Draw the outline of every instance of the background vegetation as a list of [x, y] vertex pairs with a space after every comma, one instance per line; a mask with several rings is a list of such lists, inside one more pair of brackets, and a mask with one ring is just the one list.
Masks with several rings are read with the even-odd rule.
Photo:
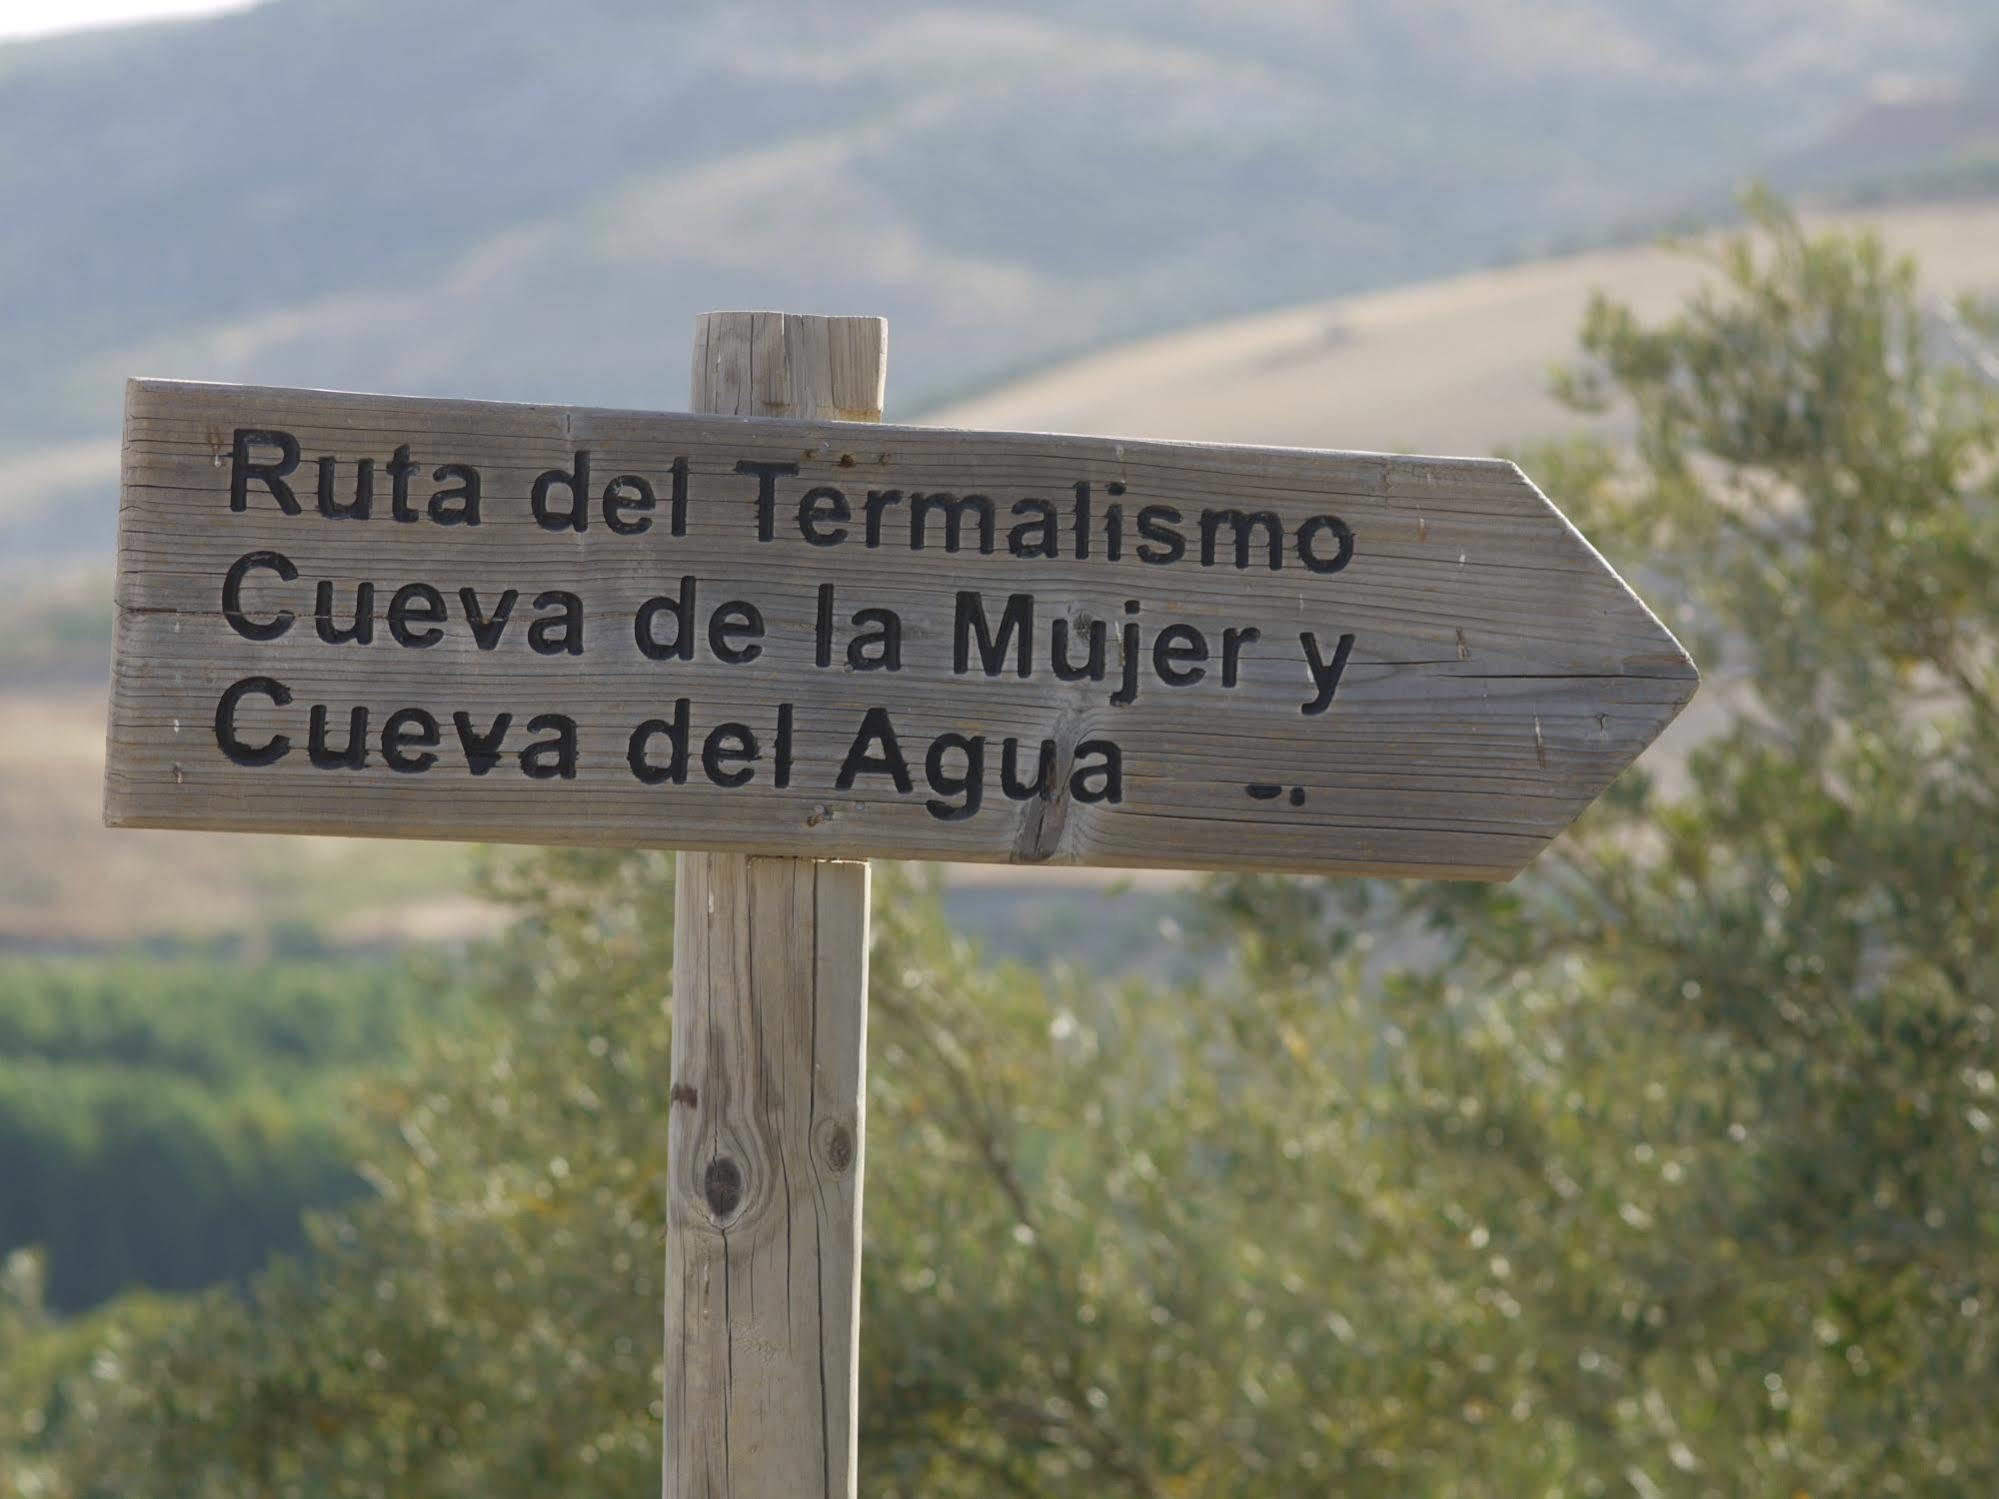
[[362, 1185], [335, 1121], [338, 1100], [357, 1071], [392, 1064], [413, 1026], [451, 1011], [406, 967], [313, 959], [251, 963], [221, 958], [133, 956], [120, 959], [0, 958], [0, 1256], [35, 1245], [48, 1255], [43, 1297], [55, 1309], [77, 1311], [133, 1285], [186, 1291], [245, 1274], [277, 1252], [302, 1247], [301, 1211], [351, 1198]]
[[[992, 966], [952, 934], [919, 884], [885, 881], [873, 968], [862, 1485], [869, 1494], [1963, 1496], [1999, 1485], [1995, 1300], [1999, 1293], [1999, 395], [1965, 330], [1925, 315], [1912, 272], [1865, 237], [1811, 237], [1766, 204], [1755, 232], [1714, 252], [1712, 289], [1661, 324], [1600, 304], [1566, 393], [1626, 412], [1636, 441], [1538, 453], [1533, 470], [1614, 560], [1640, 564], [1707, 666], [1723, 719], [1670, 779], [1634, 773], [1521, 881], [1496, 890], [1234, 878], [1207, 886], [1193, 920], [1160, 934], [1191, 949], [1185, 978], [1103, 983]], [[666, 856], [551, 853], [500, 862], [490, 880], [521, 920], [478, 960], [478, 1018], [433, 1031], [411, 1069], [363, 1095], [365, 1197], [315, 1218], [310, 1252], [233, 1291], [51, 1324], [32, 1258], [13, 1260], [0, 1319], [0, 1494], [629, 1495], [657, 1482], [663, 1019], [672, 884]]]

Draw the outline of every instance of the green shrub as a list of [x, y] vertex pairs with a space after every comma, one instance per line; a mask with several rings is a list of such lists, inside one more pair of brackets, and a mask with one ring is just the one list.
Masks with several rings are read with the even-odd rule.
[[358, 1070], [390, 1064], [413, 1020], [444, 1009], [404, 966], [330, 961], [237, 965], [213, 960], [120, 958], [0, 960], [0, 1253], [35, 1245], [46, 1253], [49, 1305], [67, 1311], [89, 1306], [130, 1287], [185, 1290], [243, 1276], [275, 1253], [303, 1244], [302, 1211], [346, 1201], [362, 1186], [335, 1120], [340, 1092]]

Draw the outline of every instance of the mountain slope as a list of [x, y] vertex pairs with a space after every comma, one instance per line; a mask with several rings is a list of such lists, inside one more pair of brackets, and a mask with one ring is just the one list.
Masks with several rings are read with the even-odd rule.
[[[927, 419], [944, 425], [1112, 433], [1141, 437], [1483, 455], [1535, 438], [1573, 432], [1585, 421], [1553, 400], [1548, 376], [1555, 366], [1574, 357], [1577, 337], [1592, 292], [1600, 291], [1653, 319], [1669, 315], [1706, 275], [1698, 259], [1668, 249], [1645, 247], [1558, 258], [1218, 323], [1121, 346], [1002, 386], [935, 411]], [[1891, 249], [1917, 257], [1926, 289], [1940, 300], [1965, 293], [1999, 297], [1999, 202], [1909, 207], [1830, 220], [1878, 227]]]
[[886, 312], [895, 325], [891, 406], [903, 413], [1006, 371], [1150, 329], [1456, 270], [1688, 200], [1840, 116], [1880, 69], [1948, 69], [1992, 23], [1986, 0], [1774, 0], [1723, 9], [1695, 0], [1343, 0], [1031, 0], [827, 7], [800, 0], [660, 6], [639, 0], [273, 0], [244, 14], [0, 48], [0, 481], [0, 556], [22, 566], [97, 552], [109, 536], [107, 455], [123, 376], [136, 372], [529, 399], [660, 405], [680, 402], [691, 313], [732, 303]]

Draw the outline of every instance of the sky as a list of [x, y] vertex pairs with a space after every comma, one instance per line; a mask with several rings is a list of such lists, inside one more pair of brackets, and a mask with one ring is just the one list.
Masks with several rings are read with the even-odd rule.
[[246, 7], [256, 0], [0, 0], [0, 41], [17, 40], [84, 28], [213, 13]]

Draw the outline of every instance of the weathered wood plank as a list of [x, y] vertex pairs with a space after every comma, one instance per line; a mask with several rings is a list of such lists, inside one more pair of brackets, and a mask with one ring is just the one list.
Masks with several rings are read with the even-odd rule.
[[[896, 857], [1507, 878], [1570, 822], [1686, 703], [1697, 678], [1680, 646], [1524, 476], [1500, 462], [444, 401], [138, 381], [129, 390], [107, 818], [123, 825], [693, 847], [831, 858]], [[754, 333], [785, 360], [719, 350], [709, 386], [729, 410], [802, 409], [775, 366], [845, 367], [878, 393], [881, 367], [849, 334], [774, 316]], [[284, 684], [288, 704], [259, 689], [239, 696], [230, 726], [239, 747], [290, 741], [272, 764], [234, 764], [218, 742], [217, 705], [232, 685], [257, 676]], [[283, 431], [298, 443], [292, 515], [254, 473], [231, 509], [232, 477], [289, 453], [238, 431]], [[576, 747], [549, 779], [533, 778], [519, 759], [541, 714], [574, 722]], [[1029, 675], [1009, 647], [986, 675], [976, 625], [997, 634], [1013, 597], [1032, 599]], [[702, 765], [703, 740], [726, 722], [755, 734], [759, 759], [717, 768], [750, 781], [724, 790]], [[884, 648], [854, 645], [855, 614], [892, 610], [902, 627], [900, 670], [854, 670]], [[531, 512], [537, 478], [574, 471], [588, 453], [590, 510], [583, 531], [562, 524], [572, 489], [545, 482], [547, 528]], [[321, 760], [338, 760], [353, 709], [369, 715], [361, 768], [317, 768], [308, 753], [313, 705], [326, 705]], [[754, 604], [764, 628], [720, 637], [756, 657], [730, 665], [708, 634], [718, 605]], [[370, 518], [327, 518], [316, 500], [319, 457], [329, 456], [331, 508], [354, 505], [359, 460], [372, 461]], [[350, 627], [362, 585], [374, 590], [371, 643], [321, 640], [314, 608], [324, 586], [331, 634]], [[640, 764], [681, 773], [649, 782], [631, 764], [633, 731], [653, 719], [670, 726], [687, 701], [685, 766], [664, 729], [641, 745]], [[381, 730], [399, 708], [431, 715], [401, 723], [436, 761], [398, 770]], [[1063, 680], [1052, 668], [1058, 625], [1073, 663], [1087, 664], [1095, 626], [1105, 631], [1103, 679]], [[908, 768], [907, 790], [863, 733], [870, 709], [884, 709]], [[473, 775], [453, 714], [481, 741], [510, 713], [492, 768]], [[535, 650], [528, 628], [559, 613], [562, 592], [583, 610], [580, 655], [552, 622]], [[285, 559], [247, 567], [235, 603], [258, 640], [223, 615], [229, 569], [258, 551]], [[1332, 699], [1319, 713], [1305, 635], [1328, 671], [1348, 635]], [[439, 524], [466, 508], [452, 464], [478, 472], [479, 524]], [[655, 504], [640, 512], [630, 483], [608, 524], [603, 491], [622, 475], [646, 481]], [[694, 579], [691, 659], [676, 640], [682, 578]], [[977, 805], [959, 782], [975, 735], [984, 738]], [[392, 460], [406, 445], [405, 512], [394, 520]], [[767, 534], [758, 472], [737, 465], [796, 465], [771, 479]], [[1122, 632], [1135, 625], [1135, 697], [1123, 680]], [[509, 589], [512, 614], [494, 639], [478, 636]], [[833, 634], [821, 658], [821, 587], [832, 587]], [[1013, 799], [1000, 776], [1006, 738], [1017, 742]], [[1055, 745], [1046, 795], [1035, 792], [1043, 739]], [[676, 460], [685, 460], [681, 534], [673, 534]], [[400, 622], [405, 645], [387, 618], [396, 592], [414, 585]], [[945, 550], [949, 504], [959, 501], [959, 547]], [[1231, 685], [1223, 682], [1228, 630], [1239, 634]]]

